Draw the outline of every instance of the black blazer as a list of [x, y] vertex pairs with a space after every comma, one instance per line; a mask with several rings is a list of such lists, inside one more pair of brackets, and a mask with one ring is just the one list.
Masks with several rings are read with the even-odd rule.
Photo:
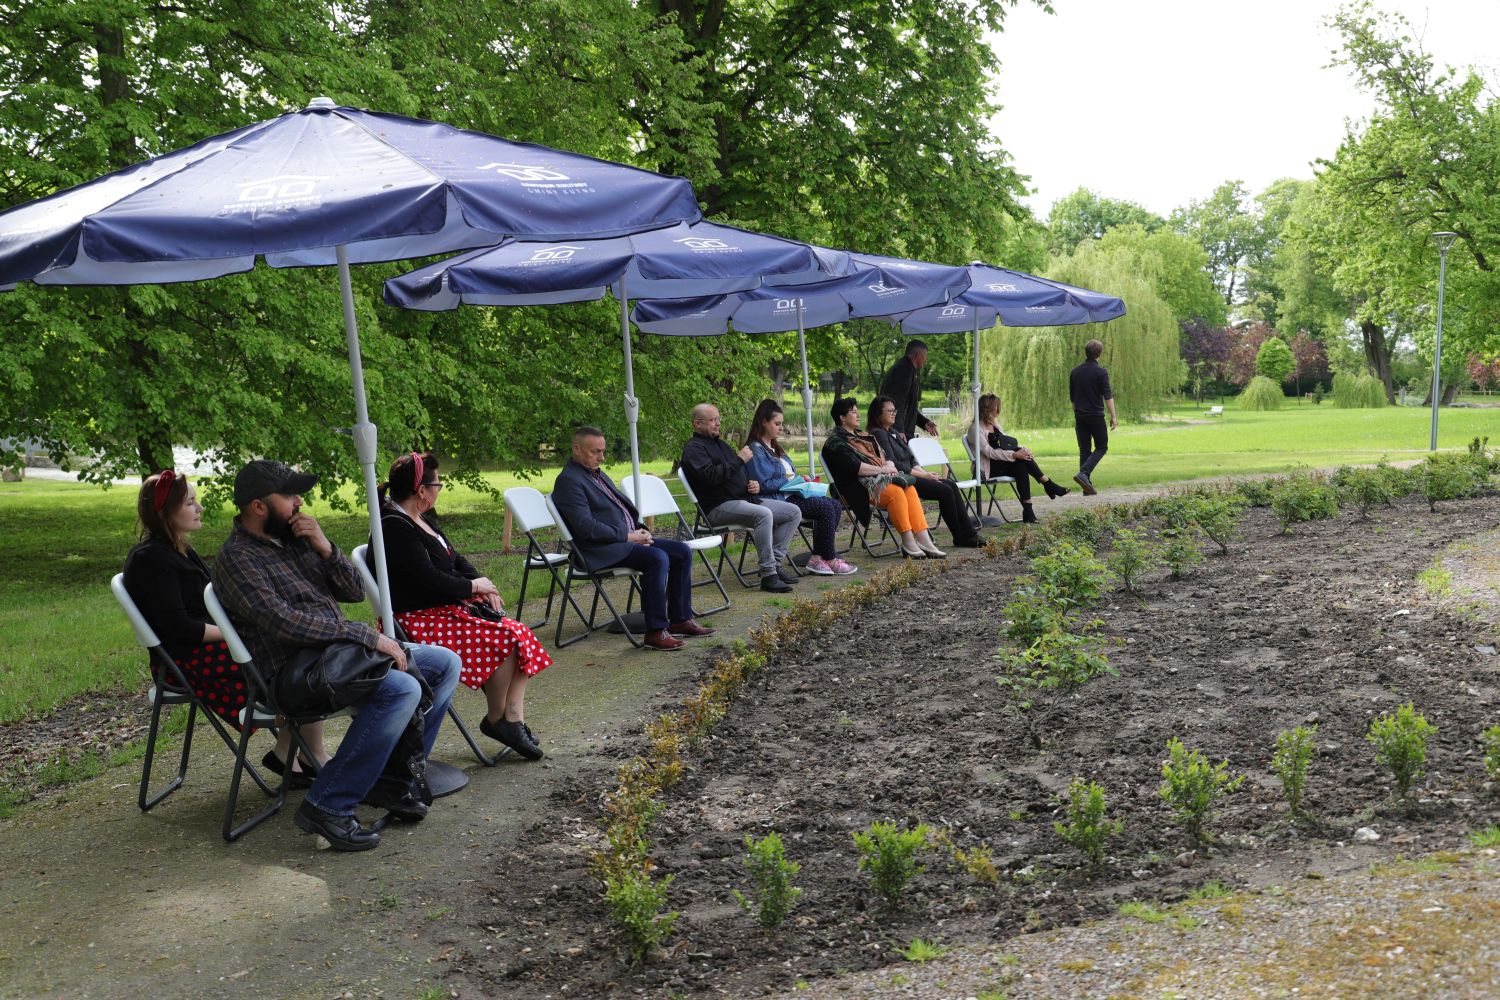
[[[634, 544], [627, 539], [628, 532], [642, 527], [636, 508], [601, 470], [604, 485], [602, 489], [592, 473], [570, 458], [555, 480], [552, 496], [554, 505], [573, 536], [575, 548], [587, 561], [590, 568], [597, 570], [614, 566], [626, 557]], [[626, 516], [608, 494], [620, 499], [629, 513], [630, 527], [625, 527]]]

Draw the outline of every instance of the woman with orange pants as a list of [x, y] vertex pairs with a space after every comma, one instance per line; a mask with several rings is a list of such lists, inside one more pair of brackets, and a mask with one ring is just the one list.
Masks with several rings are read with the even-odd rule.
[[838, 494], [861, 521], [867, 521], [870, 503], [886, 510], [904, 554], [913, 559], [946, 557], [931, 540], [928, 524], [911, 476], [900, 472], [892, 461], [884, 455], [874, 438], [860, 430], [860, 413], [856, 399], [846, 397], [835, 401], [830, 412], [836, 427], [823, 446], [822, 455]]

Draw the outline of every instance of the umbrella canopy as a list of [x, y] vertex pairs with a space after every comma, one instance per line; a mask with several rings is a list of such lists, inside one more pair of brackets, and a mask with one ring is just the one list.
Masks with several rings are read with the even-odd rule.
[[980, 436], [978, 406], [980, 391], [979, 364], [979, 331], [993, 327], [997, 321], [1008, 326], [1058, 326], [1110, 321], [1125, 314], [1125, 304], [1120, 298], [977, 261], [967, 266], [970, 282], [967, 290], [945, 305], [920, 309], [892, 318], [905, 333], [916, 335], [930, 334], [973, 333], [973, 378], [971, 388], [974, 408], [973, 443], [976, 479], [979, 473]]
[[864, 318], [888, 316], [947, 302], [968, 288], [969, 273], [962, 267], [814, 247], [826, 269], [840, 276], [798, 286], [773, 285], [729, 294], [682, 301], [643, 301], [637, 303], [632, 316], [642, 332], [674, 336], [719, 336], [732, 330], [747, 333], [797, 332], [804, 383], [802, 392], [806, 416], [810, 477], [815, 474], [812, 426], [812, 396], [804, 330]]
[[553, 241], [511, 241], [433, 264], [386, 282], [384, 296], [387, 303], [411, 309], [448, 310], [463, 304], [498, 306], [550, 304], [597, 300], [610, 290], [621, 304], [621, 330], [626, 377], [625, 409], [629, 426], [633, 477], [640, 475], [638, 437], [639, 402], [634, 393], [629, 314], [630, 297], [696, 297], [754, 289], [768, 279], [787, 286], [828, 279], [831, 267], [843, 267], [844, 259], [836, 254], [821, 255], [807, 244], [718, 224], [701, 222], [614, 239]]
[[196, 280], [249, 270], [260, 256], [274, 267], [337, 264], [356, 409], [354, 439], [364, 478], [386, 630], [393, 628], [376, 489], [376, 428], [368, 419], [349, 264], [429, 255], [490, 244], [515, 235], [549, 239], [612, 235], [694, 221], [701, 216], [689, 182], [614, 163], [415, 119], [340, 106], [318, 97], [306, 109], [243, 127], [0, 214], [0, 291], [27, 280], [42, 284], [146, 284]]

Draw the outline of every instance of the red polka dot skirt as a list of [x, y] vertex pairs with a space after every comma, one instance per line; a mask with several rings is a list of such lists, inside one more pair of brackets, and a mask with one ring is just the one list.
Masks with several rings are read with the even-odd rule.
[[459, 654], [462, 664], [460, 680], [471, 689], [479, 689], [514, 649], [518, 668], [527, 677], [533, 676], [552, 664], [552, 659], [530, 628], [516, 620], [505, 618], [500, 622], [491, 622], [472, 615], [459, 604], [395, 614], [395, 618], [411, 641], [443, 646]]
[[239, 714], [248, 701], [247, 685], [238, 664], [232, 660], [226, 644], [222, 642], [210, 642], [196, 646], [177, 662], [191, 688], [204, 704], [236, 729], [240, 727]]

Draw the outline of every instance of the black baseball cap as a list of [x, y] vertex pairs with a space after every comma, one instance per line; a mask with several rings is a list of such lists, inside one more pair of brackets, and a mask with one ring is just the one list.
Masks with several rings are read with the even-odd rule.
[[298, 471], [281, 462], [261, 459], [248, 462], [235, 476], [233, 491], [233, 499], [236, 506], [243, 508], [253, 501], [274, 493], [291, 494], [303, 494], [318, 482], [317, 475]]

